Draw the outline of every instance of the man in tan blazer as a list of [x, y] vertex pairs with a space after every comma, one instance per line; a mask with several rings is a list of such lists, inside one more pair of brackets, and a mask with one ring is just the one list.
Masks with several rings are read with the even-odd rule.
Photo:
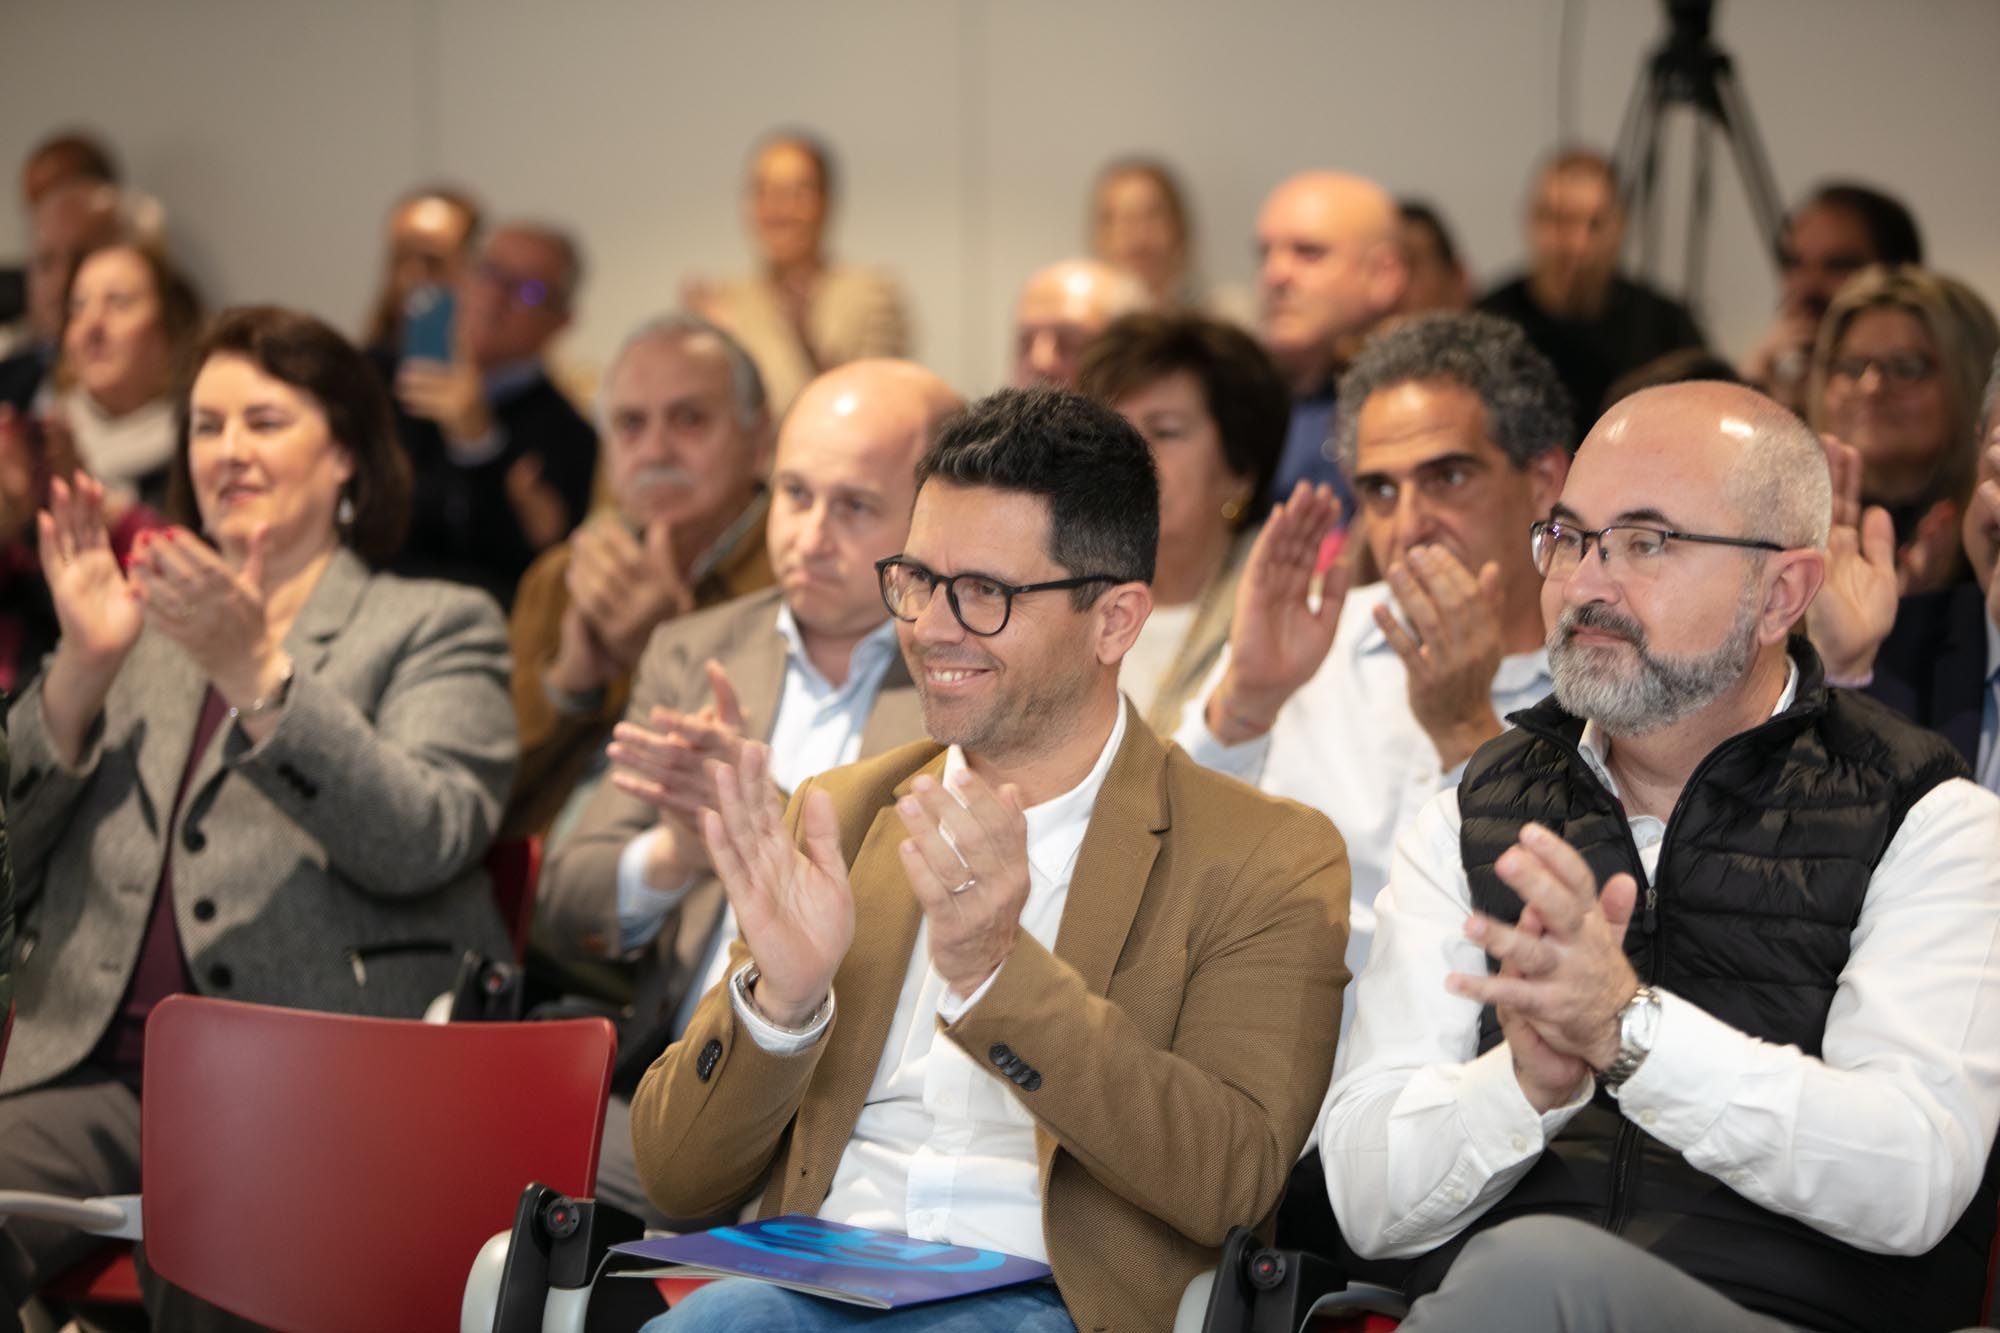
[[638, 1077], [687, 1021], [691, 1002], [726, 962], [725, 900], [691, 820], [713, 796], [702, 765], [713, 756], [735, 761], [743, 737], [761, 739], [784, 753], [773, 775], [784, 790], [822, 770], [922, 738], [921, 713], [878, 587], [874, 561], [900, 550], [907, 534], [917, 460], [943, 418], [962, 402], [938, 376], [907, 361], [854, 362], [817, 379], [797, 401], [780, 434], [766, 531], [768, 558], [779, 585], [675, 621], [656, 630], [641, 661], [614, 751], [613, 777], [591, 793], [573, 833], [554, 850], [543, 870], [538, 897], [544, 939], [564, 954], [637, 960], [636, 1000], [620, 1034], [620, 1059], [598, 1178], [598, 1197], [664, 1225], [637, 1182], [625, 1102]]
[[[631, 1105], [635, 1152], [648, 1194], [669, 1214], [710, 1214], [761, 1193], [762, 1214], [793, 1212], [1048, 1260], [1056, 1280], [879, 1318], [890, 1329], [956, 1315], [972, 1327], [1043, 1330], [1164, 1328], [1188, 1279], [1212, 1265], [1232, 1224], [1267, 1225], [1329, 1079], [1342, 985], [1347, 885], [1344, 846], [1324, 817], [1205, 771], [1159, 740], [1120, 704], [1117, 666], [1149, 612], [1158, 494], [1144, 442], [1116, 413], [1069, 393], [1003, 390], [949, 422], [918, 468], [918, 497], [905, 552], [879, 569], [931, 739], [805, 783], [782, 819], [767, 786], [768, 750], [749, 744], [739, 765], [716, 767], [716, 807], [701, 814], [702, 832], [740, 925], [727, 982], [706, 994], [685, 1035], [647, 1072]], [[750, 1281], [708, 1286], [663, 1318], [658, 1327], [818, 1327], [814, 1300]]]

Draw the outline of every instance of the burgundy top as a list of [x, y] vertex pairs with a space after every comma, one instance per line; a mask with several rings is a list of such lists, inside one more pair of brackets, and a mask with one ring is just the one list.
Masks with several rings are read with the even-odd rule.
[[[137, 1089], [140, 1085], [144, 1048], [144, 1026], [152, 1007], [167, 996], [192, 990], [192, 980], [179, 939], [173, 896], [172, 868], [176, 845], [170, 836], [146, 931], [128, 988], [106, 1032], [89, 1061]], [[173, 829], [192, 777], [227, 713], [227, 704], [212, 685], [206, 692], [188, 757], [165, 827]]]

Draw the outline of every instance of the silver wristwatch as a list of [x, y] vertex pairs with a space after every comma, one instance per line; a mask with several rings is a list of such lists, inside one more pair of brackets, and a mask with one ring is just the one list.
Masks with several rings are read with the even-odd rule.
[[1652, 1048], [1657, 1032], [1662, 1010], [1661, 995], [1653, 987], [1642, 984], [1618, 1013], [1619, 1049], [1610, 1065], [1597, 1073], [1603, 1087], [1615, 1096], [1623, 1085], [1638, 1071]]

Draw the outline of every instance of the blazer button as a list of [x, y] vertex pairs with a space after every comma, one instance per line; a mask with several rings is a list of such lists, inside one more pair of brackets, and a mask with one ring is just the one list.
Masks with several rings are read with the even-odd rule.
[[1002, 1043], [996, 1043], [989, 1049], [989, 1057], [994, 1064], [1004, 1068], [1007, 1062], [1013, 1058], [1013, 1054], [1008, 1046]]
[[696, 1072], [700, 1081], [708, 1082], [722, 1053], [722, 1045], [719, 1040], [711, 1038], [703, 1047], [696, 1060]]
[[233, 980], [233, 973], [227, 965], [217, 964], [209, 969], [208, 977], [212, 987], [218, 990], [226, 990], [231, 987]]
[[1042, 1085], [1042, 1077], [1038, 1072], [1030, 1070], [1026, 1078], [1020, 1081], [1019, 1085], [1027, 1092], [1036, 1092]]
[[205, 834], [197, 827], [189, 826], [184, 829], [183, 841], [185, 849], [191, 853], [199, 853], [205, 848], [206, 844]]
[[193, 903], [192, 913], [197, 921], [204, 922], [212, 920], [216, 914], [216, 907], [212, 899], [202, 898]]

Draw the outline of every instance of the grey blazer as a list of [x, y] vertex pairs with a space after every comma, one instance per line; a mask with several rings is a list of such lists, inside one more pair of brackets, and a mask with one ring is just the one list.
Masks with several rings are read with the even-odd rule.
[[[782, 592], [770, 588], [668, 623], [655, 630], [636, 673], [626, 718], [643, 723], [655, 704], [690, 712], [713, 702], [704, 664], [712, 657], [724, 667], [737, 691], [749, 735], [769, 740], [783, 689], [787, 647], [775, 624]], [[583, 956], [616, 955], [618, 944], [616, 866], [626, 844], [656, 824], [657, 810], [605, 781], [590, 795], [574, 831], [545, 861], [536, 895], [540, 921], [559, 950]], [[665, 1028], [692, 984], [725, 905], [719, 881], [708, 876], [689, 892], [641, 959], [633, 1028], [621, 1036], [621, 1068], [637, 1031], [661, 1039], [645, 1057], [648, 1062], [664, 1046]], [[863, 732], [861, 755], [871, 756], [924, 737], [921, 706], [900, 654], [885, 674]]]
[[184, 773], [207, 682], [191, 658], [165, 635], [144, 631], [122, 667], [74, 769], [57, 762], [44, 725], [39, 682], [11, 706], [10, 813], [20, 916], [14, 1041], [0, 1078], [0, 1093], [36, 1086], [78, 1066], [106, 1032], [133, 972], [164, 860], [172, 849], [176, 926], [196, 989], [209, 994], [282, 1006], [412, 1017], [449, 985], [465, 948], [500, 956], [509, 946], [481, 863], [498, 826], [517, 756], [504, 623], [488, 596], [461, 587], [374, 574], [344, 548], [327, 568], [284, 640], [296, 671], [275, 730], [257, 746], [226, 720], [198, 764], [172, 827], [162, 828]]

